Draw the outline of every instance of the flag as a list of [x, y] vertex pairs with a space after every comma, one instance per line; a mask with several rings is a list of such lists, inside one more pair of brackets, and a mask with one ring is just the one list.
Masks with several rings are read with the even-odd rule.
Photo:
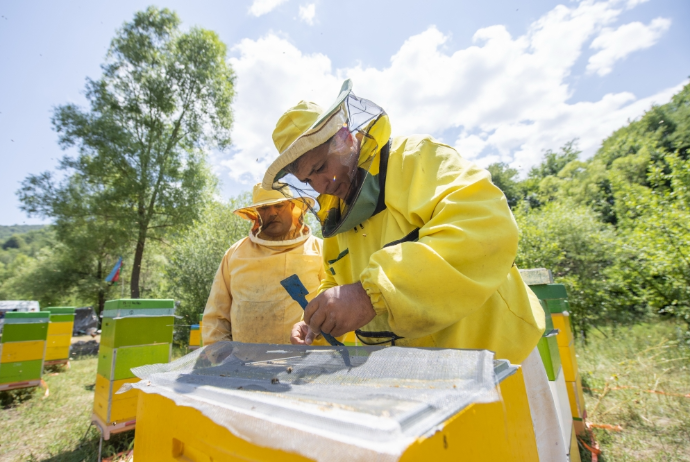
[[115, 283], [119, 280], [121, 267], [122, 267], [122, 257], [119, 257], [118, 261], [117, 262], [110, 273], [105, 279], [106, 282]]

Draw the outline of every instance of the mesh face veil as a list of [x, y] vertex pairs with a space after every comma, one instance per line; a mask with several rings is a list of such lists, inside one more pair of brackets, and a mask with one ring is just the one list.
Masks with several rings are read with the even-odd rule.
[[[344, 120], [335, 133], [323, 143], [307, 151], [276, 175], [273, 187], [286, 195], [291, 194], [298, 198], [303, 198], [307, 207], [317, 218], [321, 225], [323, 237], [329, 237], [354, 228], [373, 214], [378, 197], [378, 188], [372, 189], [373, 184], [372, 175], [378, 174], [378, 170], [381, 148], [388, 143], [390, 132], [388, 118], [382, 108], [368, 100], [359, 98], [350, 91], [337, 110], [330, 116], [332, 120]], [[307, 198], [313, 198], [316, 204], [312, 207]], [[328, 119], [323, 126], [328, 126]]]

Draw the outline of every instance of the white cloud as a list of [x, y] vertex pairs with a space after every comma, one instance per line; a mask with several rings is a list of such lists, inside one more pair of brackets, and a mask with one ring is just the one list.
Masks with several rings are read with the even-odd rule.
[[249, 14], [257, 17], [261, 16], [270, 12], [283, 3], [284, 3], [288, 0], [253, 0], [252, 4], [249, 9]]
[[230, 178], [248, 183], [260, 180], [265, 170], [276, 154], [271, 135], [277, 121], [284, 111], [298, 103], [300, 99], [320, 102], [327, 106], [340, 88], [340, 79], [333, 75], [330, 59], [322, 54], [304, 54], [286, 40], [272, 34], [258, 40], [244, 39], [233, 49], [239, 52], [239, 57], [229, 60], [238, 76], [236, 88], [237, 96], [234, 106], [236, 120], [233, 135], [234, 154], [232, 158], [224, 160], [220, 163], [229, 169]]
[[313, 3], [307, 5], [299, 7], [299, 13], [300, 19], [310, 25], [313, 25], [315, 17], [316, 11], [315, 12], [316, 5]]
[[501, 160], [525, 172], [540, 161], [544, 150], [557, 148], [573, 138], [578, 138], [585, 157], [593, 154], [603, 139], [631, 119], [639, 116], [654, 102], [664, 104], [681, 86], [670, 88], [648, 98], [640, 99], [628, 92], [610, 93], [596, 101], [572, 103], [567, 79], [589, 41], [616, 20], [622, 11], [609, 2], [584, 1], [571, 7], [559, 5], [532, 24], [524, 35], [513, 38], [504, 26], [492, 26], [476, 31], [473, 45], [453, 52], [446, 49], [448, 37], [434, 27], [407, 39], [384, 68], [358, 66], [333, 70], [330, 58], [322, 54], [304, 54], [286, 39], [272, 33], [258, 40], [244, 39], [232, 49], [239, 55], [230, 60], [238, 76], [233, 151], [221, 162], [232, 178], [248, 184], [261, 179], [266, 168], [277, 153], [272, 143], [271, 134], [277, 120], [284, 111], [302, 99], [314, 101], [326, 107], [332, 103], [344, 78], [352, 77], [355, 93], [381, 105], [390, 115], [394, 135], [424, 133], [456, 137], [449, 141], [465, 156], [483, 165]]
[[593, 40], [590, 48], [601, 50], [589, 58], [587, 70], [590, 74], [596, 72], [600, 77], [611, 72], [615, 62], [623, 59], [632, 52], [648, 48], [654, 45], [671, 24], [671, 20], [664, 18], [656, 18], [647, 26], [639, 22], [635, 22], [623, 25], [616, 29], [606, 28]]

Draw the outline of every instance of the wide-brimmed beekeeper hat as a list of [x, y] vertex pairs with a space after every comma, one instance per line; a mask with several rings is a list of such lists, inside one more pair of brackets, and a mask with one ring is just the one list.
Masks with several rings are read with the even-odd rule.
[[266, 190], [275, 188], [274, 183], [287, 174], [283, 169], [304, 154], [326, 142], [344, 126], [348, 124], [348, 116], [343, 103], [352, 90], [352, 81], [348, 78], [342, 85], [340, 92], [334, 103], [325, 112], [318, 104], [302, 101], [287, 111], [278, 121], [272, 135], [275, 146], [279, 153], [278, 157], [268, 168], [263, 179], [262, 186]]
[[253, 188], [252, 201], [251, 205], [233, 211], [233, 213], [245, 219], [253, 221], [257, 216], [257, 208], [276, 204], [282, 202], [291, 201], [304, 210], [314, 206], [314, 200], [308, 197], [302, 198], [294, 198], [288, 189], [282, 192], [276, 190], [263, 188], [261, 183], [257, 183]]

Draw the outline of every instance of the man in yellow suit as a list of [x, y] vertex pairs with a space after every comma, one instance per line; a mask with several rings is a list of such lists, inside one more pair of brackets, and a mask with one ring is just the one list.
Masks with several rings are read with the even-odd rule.
[[226, 252], [216, 273], [204, 313], [202, 338], [204, 346], [224, 339], [250, 343], [266, 343], [285, 344], [290, 343], [291, 328], [302, 318], [303, 312], [301, 308], [281, 286], [280, 281], [293, 274], [297, 274], [310, 292], [315, 292], [325, 275], [322, 260], [322, 241], [311, 234], [311, 230], [304, 222], [304, 210], [314, 202], [309, 199], [292, 198], [273, 190], [265, 190], [258, 183], [253, 190], [253, 202], [250, 206], [233, 211], [239, 216], [252, 222], [249, 235], [236, 243]]
[[294, 344], [310, 343], [319, 331], [338, 336], [353, 330], [363, 344], [391, 344], [403, 346], [492, 349], [498, 357], [519, 364], [533, 351], [545, 328], [544, 313], [536, 297], [524, 283], [514, 262], [518, 241], [517, 226], [502, 192], [492, 184], [489, 173], [461, 157], [454, 149], [427, 136], [391, 137], [389, 117], [378, 105], [353, 95], [349, 79], [332, 107], [325, 111], [313, 103], [302, 102], [285, 113], [278, 122], [272, 138], [280, 154], [268, 169], [263, 181], [263, 188], [276, 188], [290, 195], [290, 189], [312, 190], [319, 204], [317, 213], [322, 225], [326, 274], [317, 296], [306, 308], [303, 322], [296, 324], [292, 339]]
[[518, 229], [503, 193], [493, 184], [489, 172], [462, 158], [453, 148], [424, 135], [391, 138], [390, 118], [378, 105], [352, 94], [352, 83], [347, 79], [333, 105], [327, 110], [304, 100], [280, 117], [272, 136], [279, 155], [267, 170], [261, 186], [276, 189], [289, 196], [294, 189], [304, 197], [313, 196], [319, 204], [313, 208], [321, 223], [324, 240], [323, 259], [327, 275], [305, 310], [304, 319], [294, 325], [291, 338], [293, 344], [311, 344], [318, 332], [339, 336], [353, 330], [363, 344], [493, 350], [497, 357], [522, 365], [540, 459], [558, 462], [567, 460], [557, 413], [546, 375], [536, 346], [545, 329], [545, 314], [537, 298], [526, 285], [514, 263], [518, 245]]

